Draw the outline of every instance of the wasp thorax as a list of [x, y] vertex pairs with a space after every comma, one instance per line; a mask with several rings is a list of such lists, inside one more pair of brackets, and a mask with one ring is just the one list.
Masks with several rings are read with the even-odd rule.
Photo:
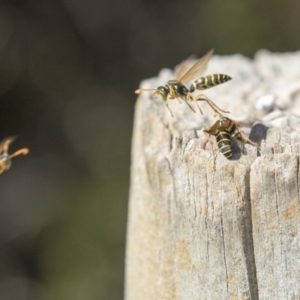
[[177, 90], [178, 94], [183, 95], [187, 95], [189, 92], [189, 90], [183, 85], [181, 84], [177, 86]]
[[180, 82], [177, 80], [169, 80], [167, 83], [167, 85], [172, 85], [173, 86], [178, 84]]
[[223, 116], [223, 118], [222, 116], [219, 120], [220, 125], [223, 126], [225, 122], [230, 121], [230, 119], [228, 118]]
[[184, 85], [180, 82], [176, 80], [171, 80], [169, 81], [168, 81], [166, 86], [169, 88], [169, 94], [171, 99], [178, 98], [180, 98], [185, 99], [189, 91], [186, 87], [185, 85]]

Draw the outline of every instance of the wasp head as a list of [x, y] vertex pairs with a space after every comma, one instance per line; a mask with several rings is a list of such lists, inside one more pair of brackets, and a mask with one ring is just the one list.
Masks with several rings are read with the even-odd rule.
[[167, 98], [169, 94], [169, 90], [168, 88], [163, 86], [159, 86], [155, 91], [153, 94], [153, 97], [156, 98], [159, 96], [166, 102], [167, 100]]

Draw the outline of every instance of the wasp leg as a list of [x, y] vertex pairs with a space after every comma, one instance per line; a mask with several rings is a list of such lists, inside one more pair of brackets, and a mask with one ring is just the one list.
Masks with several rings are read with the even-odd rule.
[[168, 104], [168, 98], [165, 102], [166, 106], [170, 112], [172, 117], [174, 117], [174, 116], [171, 109], [170, 108]]
[[212, 149], [214, 157], [213, 166], [214, 171], [216, 171], [216, 160], [219, 153], [219, 151], [215, 154], [214, 150]]
[[213, 147], [213, 142], [212, 142], [210, 137], [211, 137], [207, 131], [205, 130], [203, 130], [203, 131], [205, 135], [206, 139], [202, 146], [202, 149], [206, 149], [206, 146], [208, 142], [212, 145], [210, 146]]
[[232, 121], [236, 127], [237, 131], [238, 132], [231, 136], [241, 141], [244, 145], [248, 143], [249, 144], [257, 148], [259, 148], [259, 144], [256, 143], [250, 140], [243, 131], [240, 126], [236, 121], [232, 120]]
[[185, 99], [185, 101], [191, 110], [195, 113], [196, 113], [196, 112], [188, 102], [189, 101]]
[[170, 95], [169, 99], [174, 100], [172, 99], [177, 99], [177, 101], [181, 104], [180, 98], [178, 97], [173, 96], [172, 98]]
[[[191, 101], [195, 102], [194, 98], [193, 97], [190, 92], [186, 95], [185, 100], [186, 101]], [[203, 115], [203, 113], [197, 102], [196, 102], [198, 107], [201, 114]], [[196, 112], [194, 109], [192, 110], [195, 112]]]
[[206, 137], [206, 141], [203, 143], [202, 148], [205, 149], [206, 149], [206, 146], [208, 142], [210, 143], [214, 159], [213, 160], [213, 170], [216, 171], [216, 162], [217, 156], [219, 152], [216, 155], [215, 153], [213, 145], [213, 142], [211, 140], [211, 136], [208, 132], [204, 130], [205, 131], [203, 131]]
[[197, 96], [194, 101], [206, 101], [217, 114], [220, 114], [220, 112], [227, 113], [231, 113], [228, 111], [222, 110], [222, 109], [218, 107], [215, 103], [206, 96], [203, 94], [201, 94]]
[[195, 100], [194, 100], [196, 103], [199, 110], [202, 115], [203, 115], [203, 112], [200, 107], [197, 101]]
[[203, 112], [200, 107], [196, 99], [193, 98], [190, 92], [187, 94], [187, 98], [186, 96], [187, 100], [189, 100], [195, 102], [201, 114], [203, 115]]
[[194, 101], [194, 100], [191, 94], [190, 93], [186, 93], [188, 94], [183, 98], [191, 110], [195, 113], [196, 113], [196, 112], [188, 102], [189, 101]]

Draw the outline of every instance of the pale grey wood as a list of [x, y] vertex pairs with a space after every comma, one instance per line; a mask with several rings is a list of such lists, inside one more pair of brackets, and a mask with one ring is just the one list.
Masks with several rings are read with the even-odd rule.
[[[171, 118], [162, 101], [154, 100], [147, 95], [140, 95], [136, 105], [133, 138], [129, 211], [127, 239], [125, 293], [126, 300], [149, 299], [300, 299], [300, 276], [299, 213], [300, 209], [299, 186], [300, 118], [287, 114], [268, 115], [250, 131], [246, 130], [254, 140], [265, 137], [259, 154], [256, 148], [248, 145], [241, 151], [242, 145], [238, 144], [234, 145], [234, 160], [228, 160], [221, 154], [217, 155], [216, 164], [214, 169], [214, 157], [210, 144], [203, 150], [203, 145], [206, 140], [202, 128], [211, 125], [210, 116], [202, 117], [199, 113], [195, 114], [186, 108], [185, 103], [179, 104], [174, 100], [171, 107], [176, 117]], [[154, 79], [144, 84], [158, 86], [158, 82]]]
[[262, 154], [272, 152], [272, 154], [265, 154], [260, 157], [252, 164], [250, 176], [251, 180], [251, 198], [253, 229], [254, 250], [257, 274], [257, 279], [259, 287], [259, 294], [261, 299], [300, 299], [300, 243], [299, 239], [300, 221], [299, 173], [299, 150], [300, 136], [298, 127], [296, 131], [288, 130], [289, 134], [278, 129], [271, 128], [266, 142], [262, 146]]

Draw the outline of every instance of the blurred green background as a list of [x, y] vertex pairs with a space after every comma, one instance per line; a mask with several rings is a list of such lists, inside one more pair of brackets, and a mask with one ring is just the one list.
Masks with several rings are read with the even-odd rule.
[[14, 159], [12, 169], [0, 177], [0, 300], [71, 300], [122, 299], [124, 291], [124, 258], [129, 179], [131, 133], [136, 96], [134, 92], [142, 79], [156, 76], [161, 68], [174, 66], [192, 54], [202, 55], [213, 47], [218, 55], [240, 53], [252, 57], [257, 50], [263, 48], [278, 52], [299, 50], [300, 1], [258, 0], [163, 1], [151, 0], [112, 1], [92, 0], [17, 0], [0, 2], [0, 118], [1, 138], [18, 134], [18, 138], [11, 147], [12, 151], [24, 147], [30, 147], [30, 155]]

